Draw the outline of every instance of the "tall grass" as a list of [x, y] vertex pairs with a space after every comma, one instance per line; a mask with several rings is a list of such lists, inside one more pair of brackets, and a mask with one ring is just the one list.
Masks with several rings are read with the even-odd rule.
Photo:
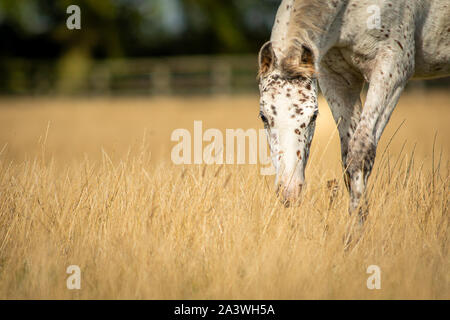
[[[113, 299], [119, 298], [156, 299], [347, 299], [450, 298], [449, 282], [448, 141], [442, 140], [448, 132], [448, 115], [448, 95], [431, 97], [434, 108], [423, 109], [417, 97], [404, 98], [383, 139], [369, 187], [370, 214], [358, 240], [346, 250], [343, 239], [353, 218], [347, 214], [348, 198], [341, 175], [337, 137], [328, 110], [322, 110], [307, 172], [308, 185], [299, 207], [284, 208], [274, 195], [272, 178], [260, 176], [257, 166], [208, 165], [176, 166], [170, 162], [170, 131], [179, 127], [191, 128], [193, 119], [203, 119], [208, 126], [235, 128], [259, 126], [254, 98], [206, 100], [132, 100], [106, 101], [26, 100], [1, 102], [0, 157], [0, 298]], [[81, 290], [68, 290], [66, 269], [70, 264], [81, 267]], [[369, 290], [366, 285], [368, 265], [378, 265], [381, 269], [381, 290]], [[424, 135], [428, 120], [434, 124]], [[407, 122], [393, 135], [405, 118]], [[243, 116], [236, 119], [237, 109]]]

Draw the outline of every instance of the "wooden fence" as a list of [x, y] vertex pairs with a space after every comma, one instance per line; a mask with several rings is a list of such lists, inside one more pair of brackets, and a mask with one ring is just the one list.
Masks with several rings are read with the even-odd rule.
[[[205, 56], [173, 57], [153, 59], [117, 59], [89, 62], [86, 70], [80, 75], [65, 74], [63, 82], [70, 84], [61, 86], [61, 77], [58, 77], [57, 64], [51, 61], [30, 61], [17, 59], [5, 61], [0, 61], [0, 71], [4, 76], [0, 78], [0, 94], [29, 95], [48, 95], [69, 94], [92, 95], [224, 95], [247, 93], [257, 93], [258, 89], [256, 80], [257, 68], [257, 60], [255, 55], [246, 55], [242, 56]], [[450, 78], [425, 82], [421, 81], [412, 82], [408, 85], [407, 90], [426, 90], [433, 87], [448, 88], [450, 84]], [[70, 68], [76, 71], [77, 66], [75, 62]]]
[[[58, 84], [56, 68], [51, 62], [16, 60], [8, 62], [8, 67], [12, 73], [18, 75], [11, 84], [3, 82], [0, 90], [4, 94], [57, 94], [64, 93], [98, 95], [196, 95], [201, 94], [222, 95], [257, 92], [257, 84], [256, 80], [257, 68], [256, 56], [194, 56], [192, 57], [174, 57], [155, 59], [114, 59], [95, 62], [89, 65], [89, 70], [73, 87], [65, 88], [63, 93]], [[70, 75], [64, 76], [70, 78]]]

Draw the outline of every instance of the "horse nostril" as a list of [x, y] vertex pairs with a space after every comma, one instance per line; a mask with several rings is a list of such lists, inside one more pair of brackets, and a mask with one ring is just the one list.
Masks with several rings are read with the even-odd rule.
[[281, 183], [277, 185], [277, 188], [276, 193], [280, 200], [283, 205], [287, 208], [299, 204], [300, 195], [302, 191], [303, 187], [303, 184], [299, 184], [294, 186], [290, 185], [292, 186], [287, 187]]
[[290, 207], [291, 202], [289, 199], [288, 193], [285, 187], [281, 184], [281, 183], [277, 185], [276, 191], [276, 195], [279, 199], [282, 204], [287, 208]]

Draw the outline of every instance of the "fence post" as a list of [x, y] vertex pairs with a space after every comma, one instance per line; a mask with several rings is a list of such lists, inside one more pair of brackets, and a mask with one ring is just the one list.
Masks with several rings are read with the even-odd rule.
[[152, 93], [158, 95], [171, 95], [171, 77], [170, 68], [167, 64], [159, 63], [153, 68], [152, 77]]
[[95, 67], [94, 68], [90, 78], [89, 88], [88, 91], [91, 91], [96, 94], [102, 94], [111, 95], [111, 66], [107, 64], [103, 63]]
[[212, 89], [211, 87], [212, 94], [223, 94], [230, 95], [231, 91], [232, 68], [229, 62], [223, 60], [219, 60], [215, 62], [217, 63], [213, 63], [212, 72]]

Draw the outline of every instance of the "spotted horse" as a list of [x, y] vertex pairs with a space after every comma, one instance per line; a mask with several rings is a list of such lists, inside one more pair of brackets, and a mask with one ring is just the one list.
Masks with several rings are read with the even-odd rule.
[[[283, 0], [277, 12], [270, 41], [262, 46], [259, 55], [260, 116], [266, 129], [276, 175], [277, 192], [286, 205], [298, 200], [305, 183], [305, 171], [318, 113], [318, 102], [317, 98], [319, 86], [327, 101], [337, 125], [340, 138], [344, 179], [350, 195], [349, 213], [358, 209], [360, 223], [364, 221], [366, 210], [361, 210], [367, 182], [373, 167], [378, 142], [408, 80], [412, 78], [432, 78], [450, 75], [450, 4], [447, 0]], [[368, 93], [363, 107], [360, 97], [363, 85], [368, 82]]]

